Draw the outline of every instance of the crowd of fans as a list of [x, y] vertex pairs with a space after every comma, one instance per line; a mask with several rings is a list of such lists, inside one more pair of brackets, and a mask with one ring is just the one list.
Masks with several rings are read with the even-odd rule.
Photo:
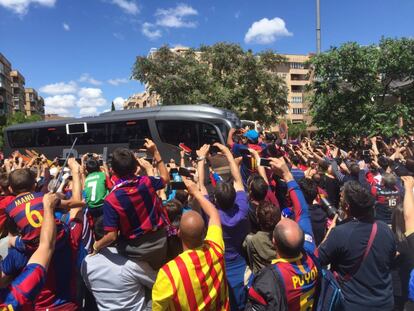
[[[242, 131], [233, 129], [229, 134], [226, 146], [216, 142], [202, 146], [194, 152], [182, 145], [181, 161], [162, 159], [156, 145], [147, 138], [144, 146], [145, 154], [125, 148], [114, 149], [107, 164], [98, 154], [85, 154], [79, 159], [69, 158], [66, 165], [29, 150], [23, 154], [16, 152], [2, 163], [0, 179], [0, 234], [9, 247], [1, 262], [0, 291], [0, 310], [291, 310], [414, 310], [414, 144], [410, 137], [370, 137], [356, 138], [346, 144], [306, 138], [294, 141], [283, 140], [251, 130]], [[329, 274], [339, 290], [335, 299], [323, 289]], [[219, 157], [227, 164], [219, 169], [211, 164]], [[321, 301], [327, 299], [335, 302], [329, 307], [321, 307]]]

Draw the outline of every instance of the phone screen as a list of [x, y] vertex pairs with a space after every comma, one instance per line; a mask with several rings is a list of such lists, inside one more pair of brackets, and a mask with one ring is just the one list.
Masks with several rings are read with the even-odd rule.
[[190, 170], [189, 170], [185, 168], [180, 167], [178, 171], [178, 173], [180, 176], [189, 177], [193, 177], [193, 175]]
[[270, 167], [271, 167], [270, 163], [271, 161], [270, 159], [260, 158], [259, 166]]
[[174, 190], [185, 190], [186, 188], [185, 184], [183, 183], [185, 182], [171, 182], [170, 185], [171, 185], [171, 189]]

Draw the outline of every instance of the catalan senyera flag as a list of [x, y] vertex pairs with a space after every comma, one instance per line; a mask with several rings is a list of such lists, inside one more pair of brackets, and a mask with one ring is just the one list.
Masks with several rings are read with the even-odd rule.
[[197, 249], [191, 250], [187, 250], [163, 266], [159, 272], [152, 291], [152, 310], [226, 310], [230, 310], [224, 260], [224, 244], [221, 227], [213, 225], [209, 227], [203, 246]]

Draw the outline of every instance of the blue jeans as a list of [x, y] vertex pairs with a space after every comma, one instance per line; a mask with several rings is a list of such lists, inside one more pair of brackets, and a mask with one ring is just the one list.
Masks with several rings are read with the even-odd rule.
[[243, 257], [239, 256], [234, 259], [230, 260], [225, 260], [226, 268], [227, 279], [229, 287], [229, 294], [231, 311], [244, 310], [245, 305], [247, 296], [247, 292], [244, 283], [244, 276], [246, 268], [246, 262]]

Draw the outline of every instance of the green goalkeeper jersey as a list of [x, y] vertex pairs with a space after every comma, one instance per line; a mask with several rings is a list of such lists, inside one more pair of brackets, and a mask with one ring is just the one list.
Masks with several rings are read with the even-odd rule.
[[84, 191], [86, 199], [87, 206], [92, 209], [102, 207], [104, 202], [105, 197], [107, 196], [109, 192], [106, 185], [106, 177], [105, 173], [101, 172], [93, 172], [86, 177], [85, 183], [85, 187]]

